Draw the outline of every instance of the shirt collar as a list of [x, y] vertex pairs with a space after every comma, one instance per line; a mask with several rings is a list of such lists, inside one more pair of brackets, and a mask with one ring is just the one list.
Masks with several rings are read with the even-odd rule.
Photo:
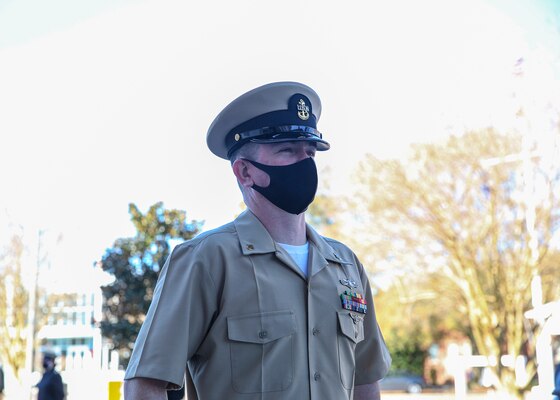
[[247, 209], [235, 219], [234, 223], [239, 239], [242, 251], [244, 255], [268, 253], [277, 251], [274, 241], [260, 220], [248, 209]]
[[[235, 219], [234, 224], [238, 234], [242, 252], [244, 255], [270, 253], [277, 251], [276, 245], [274, 241], [267, 230], [258, 218], [248, 208]], [[339, 255], [327, 242], [323, 237], [319, 234], [308, 224], [306, 225], [307, 238], [317, 249], [326, 260], [338, 263], [348, 263], [341, 259]]]
[[308, 240], [314, 244], [321, 254], [326, 260], [342, 264], [347, 264], [351, 262], [343, 260], [336, 250], [318, 233], [308, 224], [306, 224], [307, 234]]

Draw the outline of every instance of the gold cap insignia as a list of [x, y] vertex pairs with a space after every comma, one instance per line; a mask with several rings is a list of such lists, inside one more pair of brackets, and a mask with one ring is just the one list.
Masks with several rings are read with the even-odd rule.
[[307, 120], [309, 117], [309, 107], [308, 107], [303, 99], [300, 99], [297, 105], [298, 113], [298, 117], [302, 120]]

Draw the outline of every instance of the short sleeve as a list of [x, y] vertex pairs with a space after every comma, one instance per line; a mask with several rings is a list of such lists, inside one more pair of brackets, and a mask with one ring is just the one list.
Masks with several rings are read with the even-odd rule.
[[365, 339], [359, 343], [356, 348], [356, 366], [355, 385], [360, 385], [373, 383], [383, 378], [389, 370], [391, 363], [391, 357], [387, 348], [376, 318], [371, 287], [363, 266], [359, 263], [360, 272], [360, 276], [366, 295], [366, 300], [368, 305], [368, 309], [364, 319], [364, 335]]
[[188, 242], [175, 248], [163, 268], [157, 282], [152, 302], [135, 344], [129, 364], [125, 374], [125, 380], [140, 377], [156, 379], [171, 383], [175, 387], [180, 387], [183, 383], [187, 361], [193, 356], [203, 340], [216, 312], [216, 290], [208, 271], [208, 263], [204, 251], [197, 247], [193, 247]]

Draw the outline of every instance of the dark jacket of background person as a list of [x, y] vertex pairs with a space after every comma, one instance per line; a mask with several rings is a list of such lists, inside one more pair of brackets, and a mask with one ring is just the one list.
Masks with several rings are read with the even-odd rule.
[[38, 396], [37, 400], [64, 400], [64, 389], [62, 379], [59, 373], [54, 370], [54, 359], [51, 364], [45, 365], [45, 371], [40, 381], [37, 385], [38, 389]]
[[1, 364], [0, 366], [0, 393], [2, 393], [4, 389], [4, 374]]

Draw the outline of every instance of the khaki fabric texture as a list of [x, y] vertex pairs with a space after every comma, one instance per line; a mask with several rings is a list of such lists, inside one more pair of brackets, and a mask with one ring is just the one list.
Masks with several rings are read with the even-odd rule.
[[[150, 308], [135, 345], [125, 378], [145, 377], [167, 381], [171, 386], [183, 384], [186, 369], [188, 400], [263, 400], [297, 399], [330, 400], [353, 399], [353, 386], [376, 382], [387, 373], [391, 360], [376, 320], [371, 290], [365, 270], [353, 252], [341, 243], [321, 236], [308, 225], [309, 255], [309, 278], [305, 277], [286, 251], [276, 244], [256, 216], [246, 210], [233, 222], [202, 234], [174, 249], [161, 272]], [[363, 294], [368, 304], [367, 315], [343, 309], [340, 296], [348, 288], [341, 283], [346, 279], [355, 281], [357, 286], [353, 291]]]

